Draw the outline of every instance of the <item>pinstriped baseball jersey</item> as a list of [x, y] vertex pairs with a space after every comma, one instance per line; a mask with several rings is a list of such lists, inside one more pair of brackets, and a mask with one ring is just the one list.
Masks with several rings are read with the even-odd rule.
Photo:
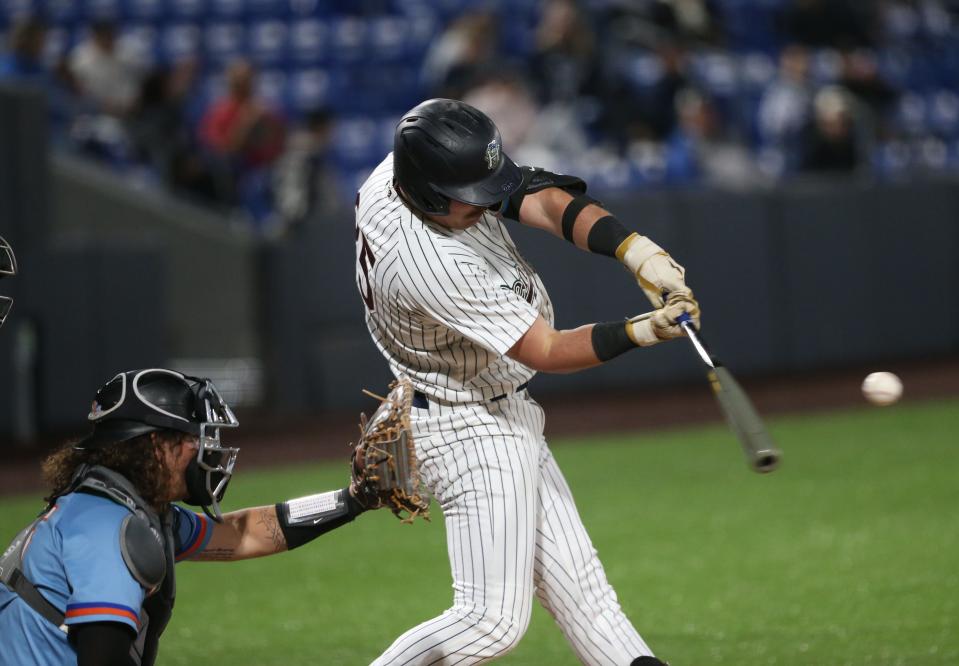
[[366, 322], [374, 341], [396, 375], [409, 375], [416, 389], [436, 400], [454, 403], [481, 401], [512, 392], [536, 373], [504, 355], [524, 335], [539, 315], [553, 325], [553, 308], [542, 281], [517, 250], [502, 221], [487, 211], [479, 222], [465, 230], [451, 230], [431, 222], [411, 211], [393, 188], [392, 153], [374, 171], [359, 191], [356, 214], [357, 285], [366, 306]]

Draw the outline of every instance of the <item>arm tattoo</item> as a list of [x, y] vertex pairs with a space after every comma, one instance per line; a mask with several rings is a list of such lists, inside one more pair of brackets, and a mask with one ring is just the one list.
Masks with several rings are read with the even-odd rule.
[[257, 524], [262, 526], [263, 531], [271, 541], [276, 552], [286, 549], [287, 543], [276, 516], [276, 512], [274, 507], [265, 507], [258, 512]]
[[235, 548], [221, 547], [223, 548], [209, 548], [205, 550], [198, 556], [197, 560], [216, 561], [233, 561], [235, 554]]

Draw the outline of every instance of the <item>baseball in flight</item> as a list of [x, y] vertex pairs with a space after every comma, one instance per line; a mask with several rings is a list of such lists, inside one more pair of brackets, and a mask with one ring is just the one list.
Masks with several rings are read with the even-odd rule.
[[862, 382], [862, 393], [870, 403], [881, 406], [891, 405], [899, 400], [903, 391], [903, 385], [898, 376], [890, 372], [872, 372]]

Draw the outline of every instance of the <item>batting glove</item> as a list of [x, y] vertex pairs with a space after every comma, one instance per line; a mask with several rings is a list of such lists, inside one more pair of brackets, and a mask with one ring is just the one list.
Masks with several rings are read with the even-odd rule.
[[666, 340], [682, 337], [684, 333], [682, 327], [678, 322], [678, 318], [685, 313], [689, 313], [695, 326], [699, 328], [699, 309], [698, 304], [692, 297], [692, 292], [686, 289], [684, 294], [677, 294], [669, 299], [667, 304], [642, 321], [627, 323], [627, 334], [636, 346], [645, 347], [654, 345]]
[[661, 309], [665, 304], [670, 293], [689, 289], [685, 283], [685, 270], [662, 248], [644, 236], [634, 233], [621, 243], [616, 252], [617, 257], [632, 273], [654, 308]]

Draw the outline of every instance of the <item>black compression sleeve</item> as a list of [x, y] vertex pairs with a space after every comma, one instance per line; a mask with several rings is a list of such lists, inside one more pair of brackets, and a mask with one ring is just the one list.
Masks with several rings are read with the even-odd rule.
[[[361, 504], [351, 496], [347, 487], [333, 493], [325, 493], [314, 497], [318, 498], [332, 494], [333, 505], [329, 508], [319, 507], [315, 513], [309, 514], [309, 497], [276, 504], [276, 510], [280, 526], [286, 540], [288, 551], [296, 548], [324, 534], [350, 522], [366, 510]], [[308, 508], [298, 508], [294, 516], [290, 502], [306, 504]]]
[[633, 232], [627, 229], [615, 216], [610, 215], [596, 220], [587, 237], [587, 244], [590, 251], [594, 253], [616, 258], [616, 250]]
[[591, 334], [591, 339], [594, 352], [599, 360], [605, 362], [632, 349], [636, 348], [636, 344], [628, 337], [625, 321], [615, 321], [594, 324]]
[[128, 626], [119, 622], [96, 622], [73, 625], [69, 627], [70, 640], [76, 650], [78, 666], [135, 666], [130, 654], [135, 637], [133, 630]]

